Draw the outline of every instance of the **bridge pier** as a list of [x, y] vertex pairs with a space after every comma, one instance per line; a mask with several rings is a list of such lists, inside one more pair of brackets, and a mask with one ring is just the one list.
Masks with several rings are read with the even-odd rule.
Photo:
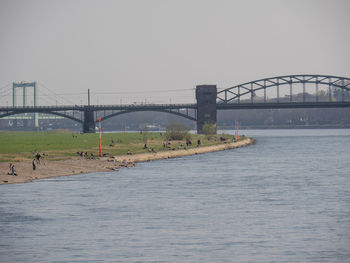
[[216, 126], [217, 114], [216, 104], [217, 94], [217, 90], [216, 85], [197, 85], [196, 88], [197, 111], [197, 130], [198, 134], [203, 134], [203, 125], [206, 123], [215, 124]]
[[94, 112], [93, 108], [89, 106], [84, 106], [84, 116], [83, 129], [83, 133], [94, 133], [96, 132], [95, 129]]

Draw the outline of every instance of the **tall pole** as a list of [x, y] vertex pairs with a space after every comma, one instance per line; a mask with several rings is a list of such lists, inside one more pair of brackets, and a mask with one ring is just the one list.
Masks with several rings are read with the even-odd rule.
[[88, 106], [90, 106], [90, 89], [88, 89]]
[[233, 138], [232, 140], [234, 143], [235, 139], [235, 122], [236, 122], [234, 119], [233, 128]]
[[235, 141], [237, 136], [237, 120], [234, 120], [234, 126], [233, 124], [234, 131], [233, 139], [234, 138], [233, 140]]
[[102, 154], [101, 141], [101, 118], [98, 119], [99, 123], [99, 155], [101, 158]]
[[238, 120], [235, 120], [235, 132], [236, 142], [237, 140], [237, 132]]

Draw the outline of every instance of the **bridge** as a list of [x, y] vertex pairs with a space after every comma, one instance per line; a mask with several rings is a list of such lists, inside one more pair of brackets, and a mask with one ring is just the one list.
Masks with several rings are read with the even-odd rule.
[[[133, 104], [129, 105], [90, 105], [90, 97], [87, 105], [49, 106], [26, 106], [26, 102], [23, 98], [23, 106], [17, 106], [14, 99], [13, 106], [0, 106], [0, 118], [7, 117], [13, 115], [27, 113], [42, 113], [55, 115], [67, 118], [82, 124], [84, 133], [90, 133], [95, 132], [95, 127], [100, 117], [102, 121], [122, 114], [140, 111], [154, 111], [163, 112], [180, 116], [197, 122], [198, 133], [202, 133], [202, 128], [205, 123], [211, 123], [216, 124], [217, 110], [247, 109], [273, 109], [296, 108], [327, 108], [350, 107], [350, 78], [326, 75], [316, 75], [304, 74], [302, 75], [290, 75], [261, 79], [245, 83], [221, 90], [217, 89], [216, 85], [200, 85], [196, 87], [196, 103], [192, 104], [151, 104], [137, 105]], [[35, 83], [13, 83], [13, 97], [15, 94], [15, 89], [19, 87], [37, 87]], [[25, 89], [22, 94], [25, 95]]]

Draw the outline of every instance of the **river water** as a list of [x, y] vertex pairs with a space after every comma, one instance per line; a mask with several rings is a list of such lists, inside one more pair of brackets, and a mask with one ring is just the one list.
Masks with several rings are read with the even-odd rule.
[[257, 139], [256, 145], [233, 150], [137, 164], [134, 168], [122, 169], [118, 172], [98, 173], [40, 180], [31, 183], [0, 186], [0, 262], [265, 262], [350, 262], [350, 130], [249, 130], [242, 132]]

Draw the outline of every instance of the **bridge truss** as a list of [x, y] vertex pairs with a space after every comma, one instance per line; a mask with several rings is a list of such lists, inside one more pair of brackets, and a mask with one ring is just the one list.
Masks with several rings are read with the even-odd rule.
[[[268, 103], [267, 90], [275, 87], [275, 96], [273, 100], [274, 103], [296, 103], [293, 99], [297, 95], [293, 91], [296, 85], [302, 85], [302, 101], [296, 104], [310, 104], [310, 101], [306, 101], [309, 94], [306, 89], [306, 84], [314, 84], [312, 89], [314, 90], [315, 103], [319, 103], [320, 93], [318, 88], [322, 85], [328, 87], [328, 105], [334, 104], [334, 99], [332, 96], [332, 89], [340, 89], [341, 97], [340, 103], [349, 100], [350, 82], [350, 78], [326, 75], [313, 75], [306, 74], [302, 75], [294, 75], [280, 76], [271, 78], [267, 78], [253, 81], [234, 86], [230, 88], [217, 92], [217, 104], [249, 103], [257, 103], [256, 98], [257, 91], [263, 91], [263, 96], [260, 98], [259, 103]], [[289, 86], [288, 100], [282, 99], [280, 92], [280, 87], [285, 85]], [[241, 101], [243, 97], [245, 101]], [[310, 90], [308, 86], [308, 91]]]

